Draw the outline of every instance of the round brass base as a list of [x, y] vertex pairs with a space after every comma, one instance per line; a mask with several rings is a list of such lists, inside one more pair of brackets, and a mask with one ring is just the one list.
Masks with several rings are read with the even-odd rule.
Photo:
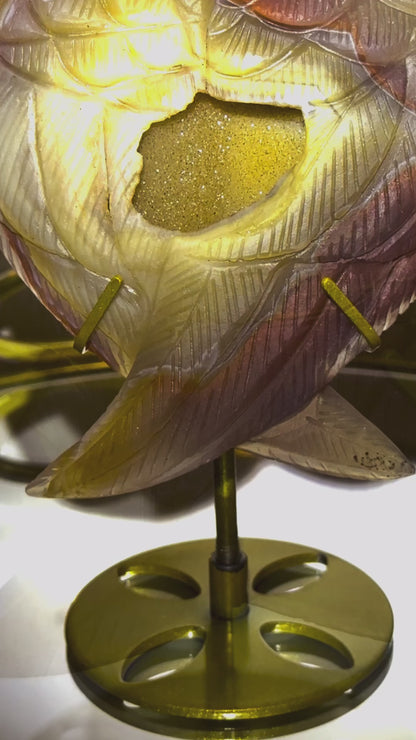
[[249, 558], [248, 613], [230, 621], [210, 616], [208, 561], [216, 543], [206, 540], [169, 546], [134, 556], [99, 575], [80, 593], [68, 612], [66, 627], [69, 665], [79, 686], [96, 704], [124, 721], [159, 733], [183, 737], [216, 738], [270, 737], [317, 725], [354, 707], [378, 685], [386, 673], [390, 661], [393, 621], [390, 606], [381, 589], [359, 569], [336, 557], [300, 545], [264, 540], [242, 540], [242, 548]]

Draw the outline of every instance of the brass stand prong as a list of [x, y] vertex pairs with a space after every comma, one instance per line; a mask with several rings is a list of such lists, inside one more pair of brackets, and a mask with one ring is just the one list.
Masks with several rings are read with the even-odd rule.
[[381, 340], [378, 334], [347, 296], [332, 279], [328, 277], [324, 277], [321, 282], [322, 287], [327, 294], [331, 299], [365, 338], [369, 346], [369, 351], [373, 352], [380, 346]]
[[75, 350], [82, 354], [86, 349], [87, 344], [91, 336], [101, 321], [104, 315], [111, 305], [123, 285], [123, 278], [119, 275], [115, 275], [108, 283], [90, 312], [74, 337], [73, 346]]

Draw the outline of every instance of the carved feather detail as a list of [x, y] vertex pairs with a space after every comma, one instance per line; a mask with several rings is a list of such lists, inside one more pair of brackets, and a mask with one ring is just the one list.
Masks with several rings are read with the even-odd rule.
[[[408, 0], [325, 0], [233, 2], [181, 0], [132, 2], [117, 0], [4, 0], [0, 18], [0, 210], [3, 251], [25, 281], [71, 332], [76, 333], [112, 275], [121, 274], [124, 286], [92, 336], [92, 347], [127, 378], [117, 398], [81, 441], [49, 467], [29, 490], [47, 496], [101, 496], [133, 490], [176, 476], [267, 430], [304, 409], [340, 368], [365, 347], [365, 341], [320, 288], [323, 276], [332, 278], [380, 334], [415, 297], [416, 193], [415, 48], [416, 16]], [[238, 213], [197, 232], [183, 233], [152, 225], [134, 208], [133, 197], [143, 168], [138, 148], [143, 133], [153, 124], [186, 109], [199, 91], [223, 100], [297, 107], [302, 111], [306, 130], [306, 151], [295, 168], [277, 182], [271, 192]]]

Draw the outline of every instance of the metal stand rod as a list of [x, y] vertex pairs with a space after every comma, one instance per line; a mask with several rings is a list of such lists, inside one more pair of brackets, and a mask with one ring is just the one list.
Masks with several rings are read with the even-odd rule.
[[239, 545], [237, 525], [235, 469], [235, 457], [234, 450], [230, 450], [214, 461], [215, 507], [217, 535], [215, 559], [217, 568], [238, 570], [241, 566], [241, 558], [242, 554]]
[[234, 619], [242, 616], [248, 612], [247, 579], [247, 557], [240, 549], [237, 525], [235, 468], [235, 457], [234, 450], [230, 450], [214, 461], [215, 503], [216, 525], [217, 530], [216, 549], [210, 560], [210, 588], [211, 610], [212, 616], [223, 619]]

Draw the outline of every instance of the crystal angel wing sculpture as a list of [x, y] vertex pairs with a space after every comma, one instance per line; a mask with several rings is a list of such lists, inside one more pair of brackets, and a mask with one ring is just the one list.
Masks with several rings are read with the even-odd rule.
[[[412, 0], [237, 0], [3, 0], [0, 12], [0, 209], [3, 252], [22, 278], [72, 333], [77, 334], [111, 277], [120, 275], [124, 284], [93, 333], [90, 346], [126, 378], [118, 396], [78, 444], [65, 452], [31, 485], [30, 492], [47, 496], [100, 496], [130, 491], [175, 477], [254, 437], [299, 413], [366, 344], [366, 340], [322, 289], [322, 278], [331, 277], [380, 335], [414, 299], [416, 266], [416, 123], [415, 114], [416, 12]], [[294, 108], [302, 112], [306, 134], [305, 148], [299, 162], [266, 193], [233, 214], [196, 229], [182, 230], [151, 223], [138, 209], [137, 194], [143, 163], [138, 147], [147, 129], [185, 110], [200, 92], [221, 101]]]

